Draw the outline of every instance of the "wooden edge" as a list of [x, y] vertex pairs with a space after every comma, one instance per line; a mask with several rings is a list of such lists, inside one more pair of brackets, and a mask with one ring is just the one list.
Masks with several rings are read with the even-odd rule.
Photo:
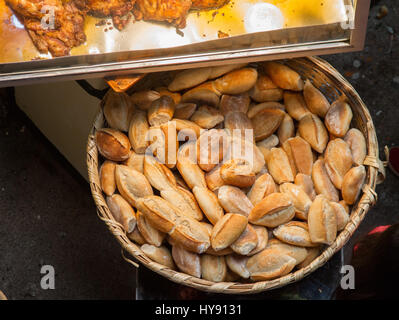
[[116, 92], [125, 92], [139, 81], [144, 78], [145, 74], [135, 74], [133, 75], [120, 76], [110, 77], [106, 77], [105, 80], [112, 89]]

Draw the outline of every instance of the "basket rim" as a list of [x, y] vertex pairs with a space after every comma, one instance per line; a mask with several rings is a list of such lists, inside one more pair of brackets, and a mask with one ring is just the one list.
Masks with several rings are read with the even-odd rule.
[[[103, 111], [100, 107], [89, 134], [87, 145], [87, 158], [88, 174], [92, 196], [95, 201], [99, 218], [104, 221], [111, 232], [116, 238], [124, 250], [146, 267], [155, 272], [174, 282], [208, 292], [231, 294], [253, 294], [281, 287], [301, 280], [322, 266], [337, 252], [344, 246], [361, 223], [369, 209], [374, 205], [377, 199], [375, 188], [377, 183], [378, 167], [373, 161], [363, 164], [366, 168], [367, 176], [361, 197], [351, 211], [350, 220], [345, 227], [339, 234], [332, 245], [324, 248], [320, 255], [304, 268], [297, 270], [277, 279], [249, 283], [229, 282], [218, 283], [194, 277], [184, 273], [170, 269], [153, 261], [144, 254], [138, 245], [129, 239], [119, 223], [115, 221], [106, 203], [100, 186], [98, 166], [98, 153], [95, 141], [95, 133], [98, 128], [98, 124], [103, 123]], [[360, 107], [367, 121], [366, 125], [367, 131], [366, 141], [367, 145], [367, 154], [370, 159], [379, 159], [378, 144], [375, 128], [370, 114], [366, 106], [356, 91], [340, 73], [326, 61], [318, 57], [307, 57], [288, 60], [302, 63], [306, 63], [323, 72], [333, 84], [340, 86], [351, 106], [354, 102]]]

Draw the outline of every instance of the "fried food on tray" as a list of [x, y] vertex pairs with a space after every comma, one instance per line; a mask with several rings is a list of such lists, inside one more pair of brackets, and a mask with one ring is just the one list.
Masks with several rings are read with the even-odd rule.
[[[84, 21], [84, 14], [75, 5], [73, 1], [64, 3], [60, 0], [6, 0], [6, 2], [14, 11], [24, 25], [35, 45], [41, 53], [46, 53], [50, 52], [53, 56], [61, 56], [68, 55], [71, 48], [79, 45], [86, 41], [86, 37], [83, 31]], [[48, 25], [42, 22], [42, 18], [46, 23], [46, 14], [45, 7], [54, 8], [54, 28], [46, 28]]]
[[186, 24], [186, 17], [191, 7], [192, 1], [190, 0], [137, 0], [133, 12], [136, 20], [147, 20], [162, 21], [166, 21], [175, 25], [180, 28], [184, 28]]
[[80, 9], [85, 10], [91, 15], [103, 18], [108, 17], [112, 17], [113, 23], [118, 30], [122, 30], [125, 26], [129, 20], [128, 13], [132, 11], [135, 1], [136, 0], [110, 0], [106, 1], [102, 0], [77, 0], [77, 5]]
[[231, 0], [192, 0], [192, 5], [191, 9], [200, 10], [212, 9], [219, 8], [223, 6], [229, 2]]

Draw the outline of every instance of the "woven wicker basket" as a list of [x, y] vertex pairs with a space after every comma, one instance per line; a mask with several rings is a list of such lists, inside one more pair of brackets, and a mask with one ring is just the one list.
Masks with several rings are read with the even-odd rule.
[[[101, 109], [95, 120], [88, 138], [87, 155], [88, 174], [93, 198], [96, 204], [99, 217], [103, 220], [125, 250], [145, 266], [163, 276], [175, 282], [209, 292], [233, 294], [252, 294], [280, 287], [297, 281], [307, 276], [327, 262], [336, 252], [340, 250], [350, 238], [364, 218], [369, 209], [376, 203], [377, 197], [375, 190], [378, 179], [379, 171], [383, 171], [382, 163], [379, 159], [378, 146], [375, 130], [369, 111], [353, 87], [330, 65], [322, 59], [313, 57], [296, 59], [285, 61], [286, 64], [298, 72], [305, 78], [309, 78], [326, 96], [331, 102], [344, 95], [353, 109], [353, 125], [363, 132], [367, 141], [367, 156], [364, 163], [367, 170], [367, 176], [363, 191], [359, 200], [352, 210], [349, 223], [339, 234], [333, 244], [325, 249], [311, 264], [306, 267], [274, 280], [250, 283], [215, 283], [172, 270], [151, 260], [142, 252], [138, 246], [129, 239], [123, 230], [122, 226], [115, 221], [107, 205], [100, 187], [98, 153], [95, 141], [95, 134], [96, 130], [103, 127], [105, 122]], [[134, 265], [139, 266], [129, 259], [125, 258]]]

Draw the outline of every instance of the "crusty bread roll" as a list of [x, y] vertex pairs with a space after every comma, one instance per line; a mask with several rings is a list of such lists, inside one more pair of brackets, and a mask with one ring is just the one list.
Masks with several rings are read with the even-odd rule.
[[244, 192], [239, 188], [227, 185], [223, 185], [218, 190], [218, 198], [219, 202], [226, 212], [230, 212], [237, 213], [243, 215], [247, 217], [250, 213], [253, 207], [253, 205]]
[[312, 171], [312, 178], [316, 193], [319, 195], [321, 194], [325, 196], [328, 200], [336, 202], [340, 201], [339, 200], [339, 195], [337, 190], [331, 181], [326, 169], [325, 164], [325, 160], [319, 159], [314, 163]]
[[268, 231], [266, 227], [262, 226], [252, 225], [257, 235], [258, 241], [257, 246], [249, 253], [246, 255], [250, 256], [254, 255], [260, 252], [265, 249], [268, 243], [269, 237]]
[[256, 83], [253, 88], [249, 92], [252, 99], [260, 103], [263, 102], [278, 101], [282, 100], [283, 96], [283, 90], [276, 85], [267, 75], [263, 74], [259, 75]]
[[138, 210], [136, 215], [137, 219], [137, 227], [140, 233], [144, 239], [145, 239], [146, 243], [154, 245], [158, 247], [161, 246], [166, 236], [166, 234], [160, 231], [151, 225], [147, 220], [144, 214], [139, 211]]
[[263, 68], [266, 73], [278, 87], [287, 90], [298, 91], [302, 91], [304, 87], [304, 83], [299, 74], [287, 66], [277, 62], [269, 61], [264, 63], [263, 64]]
[[270, 173], [276, 182], [276, 183], [280, 184], [286, 182], [294, 182], [294, 175], [287, 155], [285, 151], [281, 148], [272, 148], [268, 157], [267, 162], [267, 166]]
[[249, 199], [252, 203], [254, 205], [258, 204], [260, 201], [268, 195], [272, 193], [277, 192], [276, 185], [271, 175], [267, 173], [264, 173], [257, 178], [247, 195]]
[[247, 264], [248, 257], [242, 256], [236, 254], [232, 254], [227, 256], [224, 258], [229, 269], [241, 277], [245, 279], [247, 279], [250, 277], [250, 273], [246, 267], [246, 262]]
[[339, 231], [343, 230], [350, 219], [349, 215], [344, 206], [340, 203], [334, 202], [330, 202], [330, 204], [334, 210], [336, 216], [337, 226], [337, 231]]
[[127, 233], [132, 233], [135, 228], [137, 220], [134, 210], [124, 198], [117, 194], [113, 194], [115, 195], [108, 196], [106, 200], [108, 206], [112, 214], [117, 222], [119, 222]]
[[176, 74], [175, 78], [172, 81], [168, 86], [168, 89], [173, 92], [175, 91], [179, 91], [190, 88], [194, 87], [206, 81], [209, 77], [211, 73], [211, 67], [206, 67], [204, 68], [199, 68], [184, 70]]
[[128, 238], [136, 243], [136, 244], [141, 245], [145, 244], [146, 242], [146, 241], [138, 229], [138, 227], [136, 227], [132, 232], [127, 234]]
[[348, 214], [349, 216], [350, 212], [350, 208], [348, 204], [343, 200], [339, 201], [339, 205], [340, 203], [341, 205], [345, 210]]
[[265, 249], [259, 253], [249, 258], [247, 262], [246, 266], [251, 276], [250, 276], [252, 280], [257, 281], [269, 280], [284, 276], [285, 275], [292, 271], [296, 264], [296, 260], [295, 259], [279, 250], [279, 248], [274, 247], [270, 247]]
[[148, 133], [149, 129], [149, 125], [147, 119], [146, 113], [141, 111], [136, 111], [131, 119], [129, 129], [129, 139], [133, 149], [137, 153], [144, 154], [149, 144]]
[[220, 164], [218, 165], [210, 171], [205, 174], [205, 178], [208, 188], [212, 191], [214, 191], [220, 187], [225, 184], [224, 180], [222, 179], [220, 175], [220, 171], [222, 164]]
[[256, 69], [252, 68], [241, 68], [243, 69], [234, 70], [215, 80], [214, 83], [216, 89], [223, 94], [227, 94], [232, 95], [240, 94], [246, 92], [254, 86], [256, 82], [258, 74]]
[[172, 256], [175, 263], [179, 270], [183, 272], [198, 278], [201, 278], [201, 267], [200, 256], [197, 254], [189, 251], [185, 249], [180, 245], [172, 245]]
[[227, 267], [224, 256], [215, 256], [206, 254], [200, 255], [201, 266], [202, 278], [209, 281], [217, 282], [221, 282], [225, 279], [227, 272]]
[[229, 137], [225, 130], [219, 129], [212, 129], [202, 133], [196, 143], [197, 153], [197, 160], [199, 167], [203, 170], [207, 172], [211, 171], [224, 157], [228, 150], [229, 144]]
[[302, 188], [304, 190], [311, 200], [312, 201], [315, 199], [316, 195], [316, 193], [312, 179], [313, 178], [309, 175], [307, 175], [300, 173], [296, 175], [294, 183], [298, 186]]
[[220, 93], [215, 87], [214, 81], [209, 81], [211, 82], [206, 82], [196, 87], [185, 92], [182, 96], [181, 102], [185, 103], [190, 102], [190, 103], [203, 104], [216, 107], [219, 105]]
[[192, 121], [201, 127], [206, 129], [210, 129], [215, 127], [216, 126], [220, 123], [224, 121], [224, 117], [218, 109], [204, 105], [203, 105], [197, 109], [191, 117], [190, 120]]
[[191, 192], [180, 187], [175, 187], [177, 188], [162, 190], [160, 193], [161, 197], [166, 200], [173, 205], [178, 208], [185, 214], [199, 221], [202, 220], [203, 216], [202, 212], [197, 203], [192, 193]]
[[160, 145], [158, 145], [155, 151], [155, 155], [160, 161], [160, 162], [165, 164], [168, 168], [172, 169], [175, 167], [177, 160], [177, 154], [179, 146], [178, 138], [177, 134], [176, 123], [173, 121], [169, 121], [159, 126], [160, 131], [159, 132], [159, 136], [156, 137], [156, 139], [159, 139]]
[[284, 91], [284, 103], [287, 113], [294, 119], [298, 121], [300, 121], [302, 117], [306, 115], [311, 113], [307, 107], [307, 106], [302, 93], [288, 91]]
[[195, 186], [202, 187], [206, 187], [207, 185], [205, 179], [205, 174], [197, 164], [195, 159], [193, 160], [188, 154], [196, 156], [196, 144], [187, 142], [180, 149], [178, 155], [177, 164], [177, 168], [184, 180], [191, 189]]
[[324, 95], [318, 89], [314, 87], [310, 80], [306, 80], [305, 83], [303, 91], [303, 95], [309, 110], [320, 117], [325, 117], [330, 107], [330, 104]]
[[367, 153], [367, 149], [366, 142], [365, 138], [361, 131], [355, 128], [353, 128], [349, 130], [345, 136], [344, 140], [349, 146], [351, 150], [352, 155], [353, 163], [358, 166], [363, 164], [365, 158]]
[[345, 175], [350, 169], [352, 166], [352, 155], [350, 149], [348, 145], [343, 139], [337, 138], [329, 142], [325, 151], [324, 157], [326, 170], [332, 182], [337, 189], [341, 189], [343, 179]]
[[219, 77], [225, 74], [234, 70], [242, 68], [246, 66], [246, 64], [245, 63], [242, 63], [238, 64], [228, 64], [217, 66], [215, 66], [211, 68], [211, 72], [209, 78], [210, 79], [214, 79]]
[[194, 113], [197, 107], [198, 106], [194, 103], [180, 103], [176, 105], [176, 106], [174, 114], [174, 118], [177, 119], [188, 120]]
[[328, 141], [328, 136], [327, 131], [323, 123], [320, 118], [313, 114], [309, 114], [302, 117], [299, 123], [298, 127], [298, 131], [301, 137], [307, 141], [315, 151], [319, 153], [323, 153]]
[[148, 121], [151, 126], [159, 126], [169, 121], [173, 118], [175, 108], [175, 104], [172, 98], [168, 96], [162, 96], [157, 100], [153, 101], [148, 111], [147, 115]]
[[119, 131], [114, 129], [108, 128], [103, 128], [96, 131], [95, 137], [96, 143], [99, 153], [107, 159], [114, 161], [122, 161], [126, 160], [129, 156], [129, 152], [131, 147], [129, 140], [126, 135]]
[[224, 249], [228, 247], [237, 240], [244, 231], [248, 223], [248, 219], [244, 216], [240, 214], [231, 213], [227, 213], [216, 223], [212, 231], [211, 242], [212, 248], [217, 251]]
[[249, 106], [250, 102], [250, 98], [247, 92], [242, 94], [236, 95], [222, 95], [220, 102], [219, 108], [221, 112], [224, 116], [231, 112], [240, 112], [247, 113]]
[[186, 140], [194, 141], [200, 136], [202, 128], [193, 122], [189, 120], [177, 119], [173, 119], [173, 121], [176, 125], [176, 129], [178, 133], [178, 140], [181, 141], [188, 141]]
[[308, 252], [307, 248], [289, 244], [281, 241], [275, 238], [274, 238], [269, 241], [269, 242], [267, 246], [269, 248], [273, 248], [277, 249], [282, 253], [287, 255], [295, 259], [296, 261], [296, 265], [297, 265], [303, 262], [306, 258], [308, 254]]
[[181, 99], [181, 94], [177, 92], [172, 92], [167, 89], [167, 87], [159, 87], [155, 88], [155, 91], [159, 92], [160, 96], [164, 96], [165, 95], [171, 97], [176, 105], [180, 103]]
[[115, 175], [115, 171], [116, 163], [108, 160], [107, 160], [101, 165], [99, 174], [100, 178], [100, 183], [102, 191], [107, 195], [110, 196], [115, 193], [116, 186]]
[[136, 202], [139, 198], [151, 195], [153, 195], [153, 191], [150, 184], [146, 178], [143, 174], [127, 166], [123, 165], [117, 165], [115, 169], [115, 176], [117, 187], [119, 192], [132, 206], [136, 207]]
[[150, 155], [146, 155], [144, 158], [143, 172], [145, 176], [148, 180], [151, 185], [156, 189], [160, 191], [169, 189], [173, 189], [176, 185], [176, 180], [173, 174], [169, 168], [162, 164], [156, 159]]
[[250, 222], [256, 225], [260, 225], [268, 227], [275, 227], [281, 224], [285, 223], [289, 221], [293, 218], [295, 214], [295, 210], [291, 198], [287, 194], [281, 193], [273, 193], [268, 195], [253, 208], [248, 218]]
[[286, 153], [290, 162], [293, 173], [302, 173], [307, 175], [311, 175], [312, 171], [313, 163], [313, 156], [312, 152], [311, 147], [308, 142], [299, 136], [295, 136], [297, 137], [287, 139], [282, 145], [283, 149]]
[[285, 116], [285, 112], [279, 109], [264, 109], [256, 114], [252, 119], [252, 123], [254, 134], [255, 141], [259, 141], [267, 138], [273, 134], [278, 128], [283, 120], [284, 116]]
[[243, 188], [251, 186], [255, 181], [255, 174], [251, 165], [248, 161], [241, 159], [231, 159], [222, 164], [220, 171], [220, 175], [223, 180], [227, 185], [231, 185]]
[[163, 265], [173, 270], [175, 269], [175, 265], [173, 261], [172, 256], [169, 249], [167, 247], [163, 246], [157, 247], [153, 245], [147, 244], [143, 244], [140, 248], [144, 253], [147, 256], [151, 259], [158, 263]]
[[255, 249], [258, 243], [258, 239], [257, 234], [254, 228], [249, 224], [248, 223], [245, 229], [236, 241], [232, 243], [230, 247], [234, 252], [238, 254], [245, 255], [249, 254], [253, 249]]
[[142, 90], [144, 91], [139, 91], [132, 94], [130, 97], [131, 102], [140, 109], [144, 111], [147, 111], [150, 107], [152, 102], [160, 98], [160, 93], [154, 90]]
[[299, 264], [297, 266], [298, 269], [300, 269], [304, 268], [310, 264], [311, 263], [319, 256], [320, 252], [320, 247], [313, 247], [311, 248], [307, 248], [307, 255], [305, 259]]
[[282, 144], [288, 139], [295, 136], [295, 128], [293, 120], [288, 114], [285, 114], [285, 115], [278, 129], [277, 133], [280, 143]]
[[279, 144], [279, 140], [277, 136], [273, 134], [272, 135], [265, 139], [257, 142], [256, 145], [263, 155], [263, 156], [266, 162], [270, 152], [271, 148], [275, 147]]
[[343, 101], [337, 100], [332, 104], [325, 117], [325, 124], [328, 131], [333, 135], [337, 137], [343, 138], [346, 134], [349, 129], [351, 121], [353, 117], [352, 109], [347, 103]]
[[132, 150], [130, 150], [129, 158], [123, 162], [123, 164], [133, 169], [142, 173], [144, 173], [144, 154], [139, 154], [135, 152]]
[[281, 225], [273, 230], [273, 235], [280, 240], [286, 243], [297, 246], [304, 247], [312, 247], [317, 245], [312, 243], [309, 232], [308, 223], [295, 221], [292, 221], [285, 224]]
[[366, 178], [366, 171], [364, 165], [359, 165], [361, 166], [354, 167], [346, 173], [343, 179], [342, 186], [342, 195], [343, 199], [347, 204], [351, 205], [355, 203], [361, 191]]
[[300, 187], [294, 184], [290, 183], [284, 183], [280, 185], [280, 192], [288, 194], [293, 202], [293, 204], [295, 208], [295, 213], [296, 217], [300, 219], [305, 220], [307, 219], [308, 212], [310, 207], [312, 203], [312, 201], [304, 190]]
[[109, 89], [103, 100], [103, 110], [105, 118], [110, 128], [118, 130], [127, 132], [129, 128], [129, 123], [131, 116], [134, 111], [134, 107], [131, 101], [129, 96], [125, 93], [118, 93]]
[[315, 243], [331, 245], [334, 241], [336, 237], [337, 233], [337, 224], [335, 212], [329, 201], [326, 197], [322, 195], [318, 195], [312, 204], [309, 210], [308, 219], [309, 232], [311, 241]]
[[251, 104], [247, 113], [247, 116], [251, 119], [255, 117], [256, 115], [264, 110], [269, 109], [277, 109], [283, 111], [285, 111], [285, 107], [283, 104], [276, 102], [263, 102], [265, 103], [255, 104]]
[[198, 203], [205, 215], [211, 223], [215, 225], [219, 219], [223, 217], [224, 213], [223, 209], [219, 203], [217, 196], [211, 191], [207, 188], [194, 186], [193, 191], [195, 197]]

